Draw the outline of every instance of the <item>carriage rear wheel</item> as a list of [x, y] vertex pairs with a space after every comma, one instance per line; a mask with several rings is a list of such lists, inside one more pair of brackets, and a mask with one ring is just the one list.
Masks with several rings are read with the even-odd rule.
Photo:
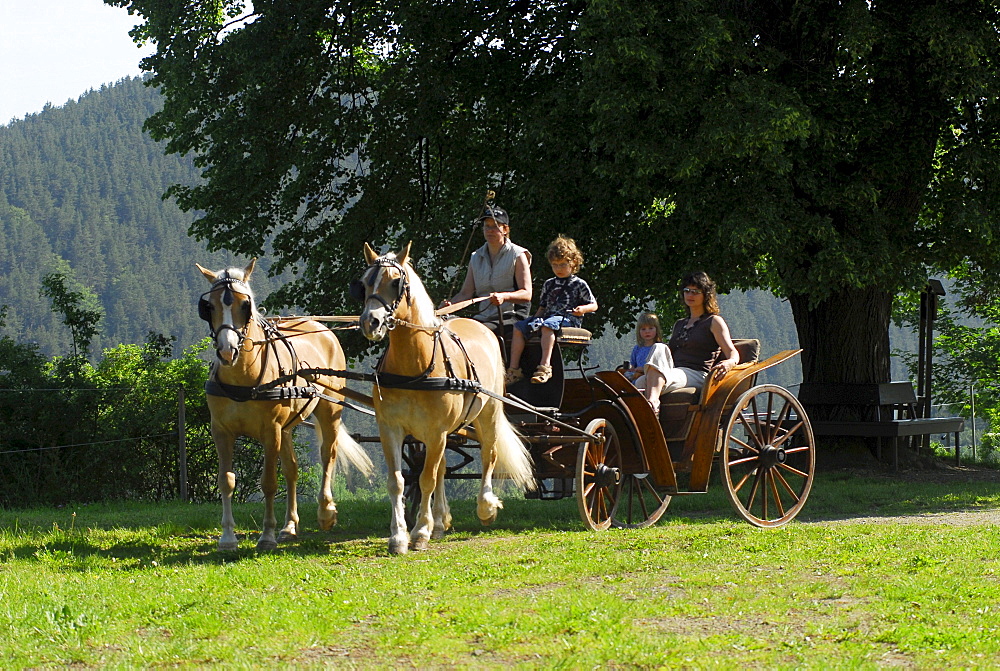
[[811, 425], [798, 399], [785, 389], [775, 385], [761, 385], [752, 388], [740, 396], [725, 428], [722, 447], [723, 478], [729, 498], [737, 512], [742, 518], [758, 527], [779, 527], [792, 520], [803, 507], [811, 489], [815, 468], [815, 443]]
[[619, 528], [644, 528], [656, 523], [666, 511], [671, 497], [655, 486], [649, 473], [628, 473], [622, 455], [622, 444], [612, 423], [606, 418], [598, 418], [591, 421], [586, 428], [587, 433], [605, 438], [603, 444], [593, 443], [582, 443], [579, 449], [577, 464], [576, 494], [581, 517], [590, 530], [603, 530], [613, 526]]

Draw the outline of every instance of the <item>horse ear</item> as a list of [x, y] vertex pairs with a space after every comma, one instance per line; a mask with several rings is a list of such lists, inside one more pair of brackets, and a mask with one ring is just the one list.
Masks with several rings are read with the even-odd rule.
[[378, 256], [375, 252], [366, 241], [364, 244], [364, 250], [366, 261], [369, 265], [374, 263]]
[[412, 244], [412, 240], [407, 243], [406, 247], [402, 250], [398, 257], [398, 260], [401, 265], [407, 263], [410, 251]]
[[243, 281], [245, 282], [249, 281], [251, 275], [255, 267], [256, 257], [253, 257], [250, 261], [246, 268], [244, 270], [244, 276]]
[[196, 266], [203, 275], [207, 278], [210, 283], [214, 283], [217, 278], [217, 273], [209, 270], [201, 266], [197, 263], [195, 263]]

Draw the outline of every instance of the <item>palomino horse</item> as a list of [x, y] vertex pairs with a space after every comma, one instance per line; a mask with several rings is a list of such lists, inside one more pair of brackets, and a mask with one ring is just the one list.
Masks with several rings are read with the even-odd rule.
[[[236, 480], [233, 468], [234, 440], [241, 435], [259, 440], [264, 449], [264, 464], [261, 485], [265, 500], [264, 528], [256, 546], [259, 551], [277, 548], [277, 542], [296, 537], [299, 523], [296, 498], [297, 462], [292, 439], [292, 429], [311, 414], [320, 440], [320, 456], [323, 475], [318, 497], [318, 523], [324, 531], [336, 523], [337, 512], [331, 489], [337, 452], [361, 471], [370, 474], [373, 464], [360, 446], [348, 435], [341, 422], [342, 406], [318, 395], [317, 385], [335, 393], [345, 385], [344, 379], [318, 375], [303, 377], [304, 386], [280, 386], [261, 392], [259, 386], [308, 367], [327, 367], [334, 371], [346, 369], [346, 360], [338, 339], [323, 324], [303, 319], [277, 328], [257, 315], [253, 292], [248, 284], [256, 260], [252, 260], [245, 269], [232, 268], [215, 273], [195, 264], [212, 285], [199, 302], [199, 315], [209, 323], [217, 353], [206, 387], [212, 434], [219, 458], [219, 487], [223, 504], [222, 531], [218, 546], [221, 551], [238, 547], [231, 504]], [[276, 462], [279, 457], [287, 488], [286, 518], [277, 538], [274, 500], [278, 487]]]
[[[447, 435], [471, 423], [481, 447], [482, 477], [476, 513], [485, 526], [493, 522], [502, 503], [492, 490], [492, 474], [505, 475], [523, 488], [535, 488], [530, 454], [504, 415], [502, 401], [505, 369], [497, 339], [484, 325], [469, 319], [440, 320], [420, 280], [408, 263], [410, 245], [399, 255], [378, 256], [366, 242], [365, 255], [369, 266], [362, 278], [364, 307], [360, 319], [361, 330], [371, 341], [380, 341], [388, 334], [390, 342], [377, 370], [373, 401], [388, 472], [388, 490], [392, 508], [389, 544], [389, 553], [406, 554], [411, 543], [415, 551], [427, 548], [430, 537], [438, 538], [450, 527], [451, 517], [444, 491], [445, 449]], [[426, 456], [419, 482], [422, 497], [413, 530], [407, 535], [403, 501], [402, 444], [408, 434], [426, 445]]]

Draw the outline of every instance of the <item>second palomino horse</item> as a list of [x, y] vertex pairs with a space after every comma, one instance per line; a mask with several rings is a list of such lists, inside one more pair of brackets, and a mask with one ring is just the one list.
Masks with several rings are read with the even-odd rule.
[[[364, 336], [378, 342], [388, 334], [389, 344], [377, 370], [373, 401], [388, 472], [388, 490], [392, 508], [388, 547], [391, 554], [406, 554], [411, 544], [416, 551], [427, 548], [430, 537], [438, 538], [450, 526], [451, 518], [444, 492], [445, 450], [447, 435], [471, 423], [481, 447], [482, 475], [476, 513], [484, 525], [492, 523], [502, 505], [492, 488], [493, 469], [525, 488], [534, 488], [535, 482], [529, 453], [504, 414], [502, 402], [505, 370], [497, 338], [481, 323], [466, 318], [444, 322], [436, 316], [434, 306], [420, 280], [408, 262], [410, 245], [400, 254], [377, 255], [366, 242], [365, 257], [369, 266], [356, 289], [365, 302], [359, 323]], [[412, 530], [408, 535], [403, 509], [402, 446], [407, 434], [426, 445], [426, 456], [419, 480], [421, 495], [419, 510]], [[496, 396], [478, 392], [481, 388]]]
[[[256, 261], [252, 261], [245, 269], [233, 268], [215, 272], [196, 265], [212, 286], [199, 300], [199, 315], [209, 324], [217, 353], [206, 388], [208, 405], [211, 415], [211, 430], [219, 458], [219, 487], [223, 504], [222, 533], [217, 546], [223, 551], [237, 548], [231, 502], [236, 480], [233, 465], [234, 442], [241, 435], [259, 440], [265, 451], [261, 486], [265, 501], [264, 529], [257, 543], [257, 550], [273, 550], [278, 542], [297, 536], [299, 520], [296, 498], [297, 462], [291, 430], [311, 414], [320, 440], [321, 481], [318, 498], [318, 524], [324, 531], [336, 523], [337, 512], [331, 489], [337, 453], [364, 473], [371, 473], [372, 463], [361, 447], [348, 435], [341, 422], [342, 407], [323, 395], [335, 393], [345, 385], [344, 379], [318, 375], [300, 378], [304, 384], [297, 386], [284, 385], [262, 390], [260, 386], [308, 367], [346, 368], [346, 359], [338, 339], [323, 324], [305, 319], [282, 324], [280, 329], [258, 315], [249, 281]], [[277, 491], [277, 462], [279, 457], [287, 488], [286, 518], [278, 536], [273, 502]]]

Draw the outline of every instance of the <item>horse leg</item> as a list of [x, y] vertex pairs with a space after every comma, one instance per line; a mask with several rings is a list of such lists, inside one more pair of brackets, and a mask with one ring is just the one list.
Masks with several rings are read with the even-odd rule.
[[333, 498], [332, 487], [335, 471], [336, 450], [335, 443], [338, 433], [339, 413], [335, 412], [333, 404], [322, 400], [315, 410], [313, 415], [320, 446], [320, 464], [322, 472], [318, 495], [318, 505], [317, 516], [319, 528], [325, 531], [330, 529], [337, 521], [337, 509]]
[[432, 502], [434, 522], [434, 526], [431, 538], [435, 540], [440, 539], [444, 536], [445, 532], [451, 528], [452, 524], [452, 518], [449, 505], [447, 500], [445, 486], [445, 476], [447, 472], [447, 464], [445, 459], [437, 470], [437, 483]]
[[235, 438], [229, 434], [213, 427], [212, 432], [214, 441], [216, 445], [219, 463], [218, 482], [223, 511], [221, 521], [222, 533], [218, 542], [218, 549], [223, 551], [234, 550], [238, 548], [238, 540], [234, 531], [235, 522], [232, 511], [232, 496], [235, 488], [236, 478], [233, 466], [233, 461]]
[[403, 495], [404, 487], [402, 472], [402, 444], [405, 434], [397, 427], [387, 427], [380, 424], [379, 429], [380, 437], [387, 468], [387, 488], [391, 509], [390, 526], [388, 544], [388, 550], [390, 554], [406, 554], [409, 549], [409, 537], [407, 533]]
[[480, 440], [482, 469], [481, 486], [477, 501], [477, 515], [484, 526], [490, 526], [495, 520], [499, 511], [503, 506], [502, 502], [493, 491], [492, 484], [492, 474], [497, 462], [496, 445], [498, 436], [496, 422], [503, 418], [497, 416], [499, 403], [487, 403], [473, 423], [476, 433]]
[[277, 524], [274, 506], [274, 502], [278, 486], [277, 481], [277, 460], [282, 438], [280, 428], [276, 424], [272, 433], [261, 437], [264, 451], [264, 457], [263, 470], [261, 478], [261, 487], [264, 498], [265, 508], [262, 532], [255, 548], [259, 551], [268, 551], [276, 549], [277, 543], [275, 535]]
[[[428, 546], [435, 522], [432, 507], [432, 501], [439, 479], [438, 473], [443, 470], [446, 435], [436, 436], [433, 442], [425, 442], [426, 450], [424, 466], [419, 479], [421, 494], [420, 504], [413, 530], [410, 534], [411, 543], [414, 550], [425, 550]], [[440, 498], [444, 500], [443, 487]]]
[[292, 431], [287, 429], [281, 433], [280, 462], [286, 485], [286, 513], [284, 525], [278, 534], [277, 541], [282, 542], [296, 539], [299, 520], [297, 509], [297, 483], [298, 473], [297, 456], [295, 452]]

